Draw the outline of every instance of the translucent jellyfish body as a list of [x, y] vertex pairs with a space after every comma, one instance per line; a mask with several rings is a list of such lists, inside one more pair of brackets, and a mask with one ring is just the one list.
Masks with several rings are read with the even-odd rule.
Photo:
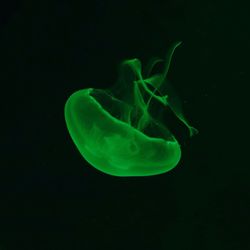
[[[147, 66], [144, 74], [143, 74], [140, 60], [136, 59], [126, 60], [121, 63], [119, 70], [119, 78], [115, 85], [109, 89], [99, 89], [89, 88], [80, 90], [72, 94], [68, 99], [65, 106], [65, 114], [66, 124], [73, 141], [83, 157], [88, 163], [97, 169], [107, 174], [115, 176], [147, 176], [165, 173], [175, 167], [181, 159], [181, 149], [180, 145], [175, 137], [161, 120], [155, 118], [150, 110], [150, 106], [153, 100], [161, 104], [162, 107], [169, 107], [174, 113], [188, 128], [191, 136], [197, 133], [196, 129], [189, 125], [182, 112], [180, 102], [176, 97], [171, 97], [169, 92], [162, 94], [166, 89], [167, 82], [166, 78], [174, 50], [181, 44], [179, 42], [172, 45], [168, 52], [165, 60], [154, 58]], [[163, 72], [152, 75], [150, 74], [157, 63], [164, 63], [164, 68]]]

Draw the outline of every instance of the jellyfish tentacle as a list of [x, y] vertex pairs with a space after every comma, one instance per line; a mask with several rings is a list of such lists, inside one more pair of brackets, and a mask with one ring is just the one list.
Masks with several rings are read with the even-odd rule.
[[164, 60], [158, 57], [154, 57], [152, 58], [151, 58], [145, 68], [145, 78], [148, 78], [151, 74], [153, 69], [156, 65], [157, 64], [161, 62], [164, 62]]
[[168, 51], [168, 52], [166, 56], [164, 69], [163, 73], [162, 77], [164, 81], [168, 73], [172, 59], [174, 53], [177, 47], [178, 47], [183, 43], [180, 41], [178, 42], [173, 43], [173, 44]]

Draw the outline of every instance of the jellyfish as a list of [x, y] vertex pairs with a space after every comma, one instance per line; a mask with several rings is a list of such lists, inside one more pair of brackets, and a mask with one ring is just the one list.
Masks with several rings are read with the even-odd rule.
[[[175, 115], [187, 128], [191, 137], [199, 132], [198, 130], [191, 126], [185, 117], [183, 113], [180, 100], [172, 91], [167, 76], [174, 51], [182, 42], [175, 42], [169, 49], [164, 60], [157, 57], [151, 59], [143, 71], [140, 59], [135, 58], [122, 61], [118, 69], [118, 78], [116, 82], [112, 87], [104, 89], [86, 88], [75, 92], [67, 99], [64, 110], [66, 125], [73, 141], [83, 158], [92, 166], [96, 169], [108, 175], [123, 177], [144, 176], [151, 176], [165, 173], [176, 167], [181, 158], [181, 146], [174, 135], [162, 120], [161, 115], [155, 116], [151, 106], [154, 101], [163, 109], [168, 107]], [[152, 73], [158, 64], [162, 64], [163, 68], [162, 72]]]

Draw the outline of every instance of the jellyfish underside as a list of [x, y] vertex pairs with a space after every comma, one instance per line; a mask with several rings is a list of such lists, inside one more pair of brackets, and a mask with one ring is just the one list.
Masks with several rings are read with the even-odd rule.
[[115, 176], [149, 176], [164, 173], [174, 168], [178, 163], [181, 157], [181, 150], [180, 145], [175, 137], [162, 121], [154, 116], [150, 110], [150, 105], [153, 100], [159, 102], [163, 108], [167, 107], [171, 109], [178, 119], [188, 128], [191, 137], [199, 131], [190, 126], [181, 109], [181, 104], [177, 96], [168, 96], [166, 92], [168, 83], [166, 78], [174, 51], [180, 44], [180, 42], [173, 44], [168, 52], [165, 60], [163, 72], [151, 75], [155, 65], [164, 61], [158, 58], [152, 59], [147, 66], [143, 78], [141, 63], [139, 59], [132, 59], [123, 61], [120, 66], [119, 71], [119, 78], [116, 84], [112, 87], [108, 89], [95, 89], [91, 88], [80, 90], [72, 94], [67, 101], [65, 107], [65, 117], [67, 126], [70, 134], [78, 149], [87, 162], [97, 169], [107, 174]]

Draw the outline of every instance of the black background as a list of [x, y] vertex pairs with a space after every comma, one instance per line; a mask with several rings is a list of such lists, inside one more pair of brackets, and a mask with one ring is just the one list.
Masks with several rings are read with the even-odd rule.
[[[237, 150], [237, 133], [229, 127], [235, 120], [235, 109], [232, 104], [233, 96], [227, 91], [239, 89], [245, 84], [248, 62], [245, 51], [249, 48], [249, 8], [235, 1], [187, 1], [181, 0], [127, 1], [65, 1], [9, 1], [0, 5], [1, 17], [0, 50], [1, 70], [1, 132], [0, 207], [0, 250], [21, 249], [71, 249], [97, 250], [101, 249], [186, 250], [249, 249], [249, 170], [246, 165], [234, 160]], [[181, 161], [175, 169], [163, 175], [140, 178], [120, 178], [109, 176], [97, 171], [85, 162], [70, 139], [64, 120], [64, 105], [69, 95], [77, 90], [89, 87], [101, 88], [111, 86], [117, 78], [117, 65], [124, 59], [138, 57], [144, 62], [153, 56], [164, 56], [171, 43], [179, 40], [184, 42], [176, 51], [169, 73], [169, 77], [184, 103], [185, 114], [200, 133], [189, 141], [186, 129], [180, 129], [183, 154]]]

